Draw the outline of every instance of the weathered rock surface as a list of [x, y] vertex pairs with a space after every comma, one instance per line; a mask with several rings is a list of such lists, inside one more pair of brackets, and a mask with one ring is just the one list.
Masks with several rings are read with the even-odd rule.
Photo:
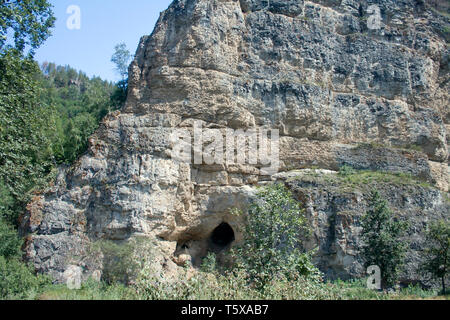
[[[245, 209], [259, 183], [280, 179], [262, 174], [260, 165], [197, 165], [181, 163], [171, 158], [171, 134], [175, 128], [192, 129], [193, 120], [201, 120], [204, 127], [220, 129], [238, 129], [263, 128], [280, 130], [280, 172], [316, 167], [333, 171], [346, 164], [358, 169], [408, 174], [435, 187], [426, 188], [420, 185], [400, 186], [387, 183], [378, 185], [398, 214], [413, 219], [415, 225], [411, 230], [412, 250], [408, 256], [408, 268], [412, 269], [420, 258], [422, 232], [428, 222], [440, 218], [449, 218], [449, 205], [444, 196], [448, 192], [449, 92], [449, 52], [443, 30], [450, 20], [415, 0], [343, 1], [176, 0], [161, 16], [152, 35], [142, 38], [129, 71], [129, 94], [125, 109], [107, 116], [96, 133], [91, 137], [89, 151], [70, 168], [62, 169], [55, 185], [30, 204], [22, 226], [23, 232], [28, 234], [25, 252], [38, 271], [52, 274], [57, 281], [64, 281], [63, 274], [69, 266], [76, 265], [90, 243], [100, 239], [123, 240], [142, 235], [157, 240], [163, 267], [170, 270], [190, 259], [196, 266], [207, 251], [225, 249], [210, 239], [214, 230], [224, 222], [234, 230], [232, 243], [242, 240], [242, 222], [228, 211], [233, 208]], [[366, 189], [344, 192], [340, 187], [323, 182], [313, 183], [300, 179], [287, 184], [306, 205], [315, 228], [316, 242], [320, 247], [318, 264], [330, 278], [348, 278], [362, 273], [357, 247], [359, 240], [358, 218], [365, 210]], [[369, 29], [367, 8], [373, 4], [379, 5], [382, 20], [379, 30]], [[98, 267], [80, 262], [85, 276], [98, 271]], [[403, 277], [405, 281], [417, 281], [417, 275], [411, 271]]]
[[423, 252], [426, 246], [423, 235], [429, 223], [437, 219], [448, 219], [450, 206], [449, 201], [439, 191], [410, 180], [390, 181], [387, 177], [379, 178], [372, 178], [370, 185], [361, 180], [351, 184], [336, 174], [330, 173], [325, 174], [312, 172], [302, 173], [297, 172], [289, 178], [283, 179], [299, 201], [304, 204], [307, 215], [313, 227], [314, 233], [306, 247], [319, 249], [316, 259], [317, 264], [329, 279], [349, 279], [356, 275], [365, 273], [359, 251], [361, 240], [361, 217], [367, 209], [367, 201], [373, 188], [379, 189], [381, 194], [389, 203], [391, 209], [397, 218], [409, 224], [406, 239], [408, 243], [408, 249], [405, 268], [400, 278], [403, 284], [413, 284], [424, 277], [418, 273], [418, 267], [424, 260]]

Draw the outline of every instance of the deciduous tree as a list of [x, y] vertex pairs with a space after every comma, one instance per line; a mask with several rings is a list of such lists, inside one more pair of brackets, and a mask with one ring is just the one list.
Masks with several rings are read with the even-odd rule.
[[50, 29], [54, 26], [55, 18], [53, 15], [51, 4], [45, 0], [0, 0], [0, 51], [14, 48], [22, 53], [29, 47], [29, 54], [33, 55], [35, 50], [51, 35]]

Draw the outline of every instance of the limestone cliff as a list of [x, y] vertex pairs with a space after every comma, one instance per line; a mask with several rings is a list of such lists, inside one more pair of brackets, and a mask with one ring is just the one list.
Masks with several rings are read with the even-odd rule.
[[[140, 234], [156, 240], [161, 253], [158, 259], [167, 270], [176, 270], [175, 264], [188, 257], [196, 266], [208, 250], [216, 250], [242, 239], [242, 223], [228, 211], [232, 208], [245, 208], [257, 186], [272, 181], [285, 181], [305, 207], [314, 227], [314, 236], [307, 245], [320, 248], [317, 263], [329, 278], [347, 278], [363, 274], [358, 248], [360, 227], [359, 218], [366, 208], [368, 188], [372, 185], [381, 190], [400, 217], [414, 221], [408, 233], [412, 244], [408, 254], [408, 271], [402, 278], [407, 282], [419, 280], [413, 268], [420, 260], [423, 247], [423, 231], [429, 221], [439, 218], [449, 218], [448, 183], [448, 143], [450, 135], [448, 17], [427, 6], [426, 1], [406, 0], [381, 0], [377, 1], [331, 0], [312, 1], [294, 0], [176, 0], [161, 16], [152, 34], [142, 38], [129, 71], [129, 93], [126, 105], [121, 111], [108, 115], [90, 141], [89, 151], [70, 168], [62, 168], [55, 185], [33, 201], [23, 219], [22, 230], [28, 234], [25, 252], [39, 272], [51, 273], [59, 282], [70, 264], [82, 267], [86, 276], [97, 268], [79, 260], [90, 243], [99, 239], [124, 240]], [[272, 176], [263, 175], [258, 165], [197, 165], [178, 162], [171, 157], [171, 134], [176, 127], [192, 130], [194, 120], [200, 120], [205, 128], [248, 130], [252, 128], [278, 129], [280, 133], [280, 172]], [[347, 189], [334, 171], [345, 165], [358, 169], [382, 172], [387, 178], [382, 181], [368, 179]], [[380, 14], [379, 25], [373, 26], [375, 11], [367, 9], [376, 4]], [[399, 172], [409, 175], [408, 182], [394, 179]], [[226, 239], [224, 243], [213, 239], [217, 232]]]

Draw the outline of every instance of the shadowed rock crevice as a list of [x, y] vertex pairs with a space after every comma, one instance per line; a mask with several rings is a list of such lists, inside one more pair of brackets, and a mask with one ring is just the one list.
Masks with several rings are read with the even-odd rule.
[[233, 230], [230, 225], [226, 223], [221, 223], [212, 233], [210, 239], [210, 247], [211, 251], [217, 253], [226, 249], [235, 241], [235, 235]]
[[207, 236], [203, 235], [199, 235], [195, 238], [189, 239], [185, 239], [178, 241], [175, 253], [174, 254], [174, 262], [182, 267], [188, 263], [195, 267], [200, 267], [204, 258], [211, 252], [218, 256], [218, 261], [223, 261], [223, 255], [230, 249], [232, 244], [236, 241], [236, 236], [232, 227], [228, 223], [224, 222], [219, 225]]

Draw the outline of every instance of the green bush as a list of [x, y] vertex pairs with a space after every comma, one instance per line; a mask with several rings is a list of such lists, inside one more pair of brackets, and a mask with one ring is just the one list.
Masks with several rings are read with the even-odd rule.
[[140, 265], [139, 261], [135, 259], [135, 251], [137, 247], [137, 242], [133, 240], [126, 242], [118, 242], [102, 240], [93, 245], [93, 254], [99, 254], [102, 258], [103, 273], [102, 274], [102, 280], [110, 285], [120, 283], [125, 285], [129, 283], [137, 276]]
[[47, 286], [44, 292], [38, 296], [39, 299], [54, 300], [180, 300], [188, 301], [193, 300], [331, 300], [382, 300], [432, 298], [436, 296], [436, 292], [424, 290], [419, 287], [410, 287], [394, 292], [387, 293], [375, 291], [367, 288], [365, 279], [346, 281], [338, 281], [330, 283], [320, 283], [305, 277], [300, 277], [294, 281], [282, 276], [271, 280], [264, 293], [247, 285], [247, 276], [243, 270], [236, 270], [220, 273], [216, 271], [212, 273], [199, 272], [188, 269], [176, 279], [165, 278], [158, 272], [147, 266], [141, 270], [139, 278], [134, 284], [128, 287], [118, 284], [110, 285], [93, 281], [89, 281], [83, 284], [81, 290], [69, 290], [66, 286], [60, 285]]
[[217, 259], [216, 254], [210, 252], [207, 256], [203, 259], [201, 267], [201, 271], [208, 273], [212, 273], [216, 271], [218, 267], [217, 264]]
[[437, 291], [439, 290], [432, 290], [434, 289], [428, 290], [424, 289], [418, 284], [416, 285], [410, 285], [407, 287], [402, 289], [399, 293], [402, 296], [423, 298], [421, 299], [429, 298], [435, 296], [437, 296], [438, 292]]
[[187, 270], [185, 275], [180, 276], [180, 280], [168, 280], [163, 278], [160, 274], [156, 273], [149, 269], [144, 269], [135, 285], [135, 298], [145, 300], [284, 300], [325, 299], [335, 299], [339, 297], [335, 292], [329, 293], [328, 286], [303, 276], [297, 278], [289, 277], [282, 275], [269, 281], [266, 286], [264, 292], [252, 286], [248, 286], [248, 276], [245, 270], [234, 269], [220, 273], [216, 271], [212, 273], [199, 272], [189, 275]]
[[9, 259], [5, 259], [4, 257], [0, 257], [0, 299], [8, 300], [29, 299], [35, 298], [42, 288], [50, 283], [49, 278], [42, 276], [38, 276], [34, 275], [32, 268], [15, 258]]
[[233, 249], [232, 255], [236, 262], [234, 267], [245, 270], [250, 283], [263, 292], [267, 285], [275, 278], [298, 279], [298, 275], [320, 278], [320, 274], [311, 262], [311, 253], [302, 251], [302, 240], [309, 236], [309, 230], [304, 212], [297, 201], [293, 199], [292, 194], [281, 184], [261, 188], [257, 194], [257, 198], [250, 207], [246, 220], [245, 238], [242, 244]]
[[5, 221], [0, 217], [0, 256], [8, 259], [19, 255], [20, 251], [20, 247], [23, 241], [18, 237], [17, 233], [12, 226], [11, 226]]
[[49, 278], [35, 275], [32, 268], [20, 260], [20, 247], [23, 241], [19, 238], [15, 229], [0, 217], [0, 299], [4, 300], [13, 299], [32, 299], [47, 282]]
[[337, 173], [341, 176], [345, 177], [356, 174], [356, 170], [354, 169], [350, 166], [345, 165], [341, 167], [340, 166], [339, 173]]

